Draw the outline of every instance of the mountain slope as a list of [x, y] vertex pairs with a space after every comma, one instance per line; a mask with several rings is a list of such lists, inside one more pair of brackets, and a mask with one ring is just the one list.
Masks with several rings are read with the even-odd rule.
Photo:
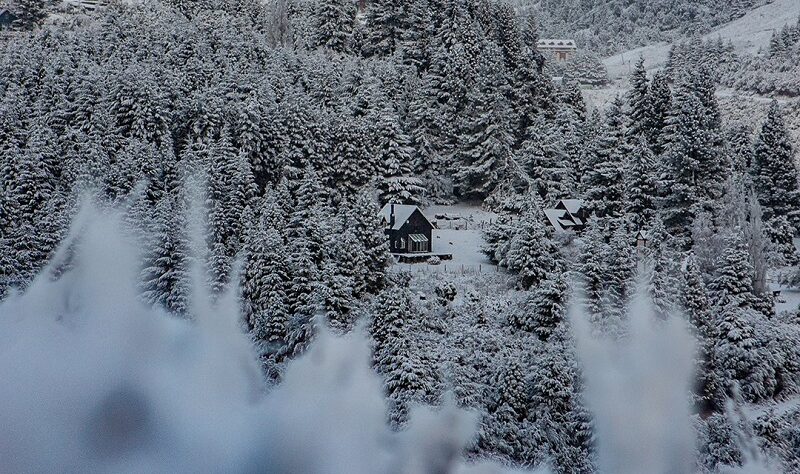
[[[712, 39], [721, 38], [725, 41], [731, 41], [738, 51], [754, 54], [764, 47], [768, 45], [773, 31], [786, 25], [796, 22], [800, 13], [800, 3], [796, 0], [776, 0], [776, 1], [753, 10], [742, 17], [724, 25], [704, 35], [703, 39]], [[609, 71], [609, 77], [613, 80], [626, 78], [640, 56], [645, 58], [645, 64], [649, 71], [665, 67], [673, 42], [659, 42], [647, 46], [629, 50], [605, 59], [604, 63]]]

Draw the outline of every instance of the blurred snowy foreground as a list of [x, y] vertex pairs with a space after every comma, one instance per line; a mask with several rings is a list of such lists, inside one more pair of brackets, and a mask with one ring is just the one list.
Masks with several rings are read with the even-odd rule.
[[[461, 450], [472, 438], [476, 419], [452, 406], [414, 411], [409, 429], [399, 434], [388, 429], [381, 381], [370, 368], [368, 342], [359, 334], [339, 339], [322, 332], [308, 353], [291, 364], [281, 385], [267, 394], [250, 341], [240, 327], [235, 293], [226, 295], [213, 304], [205, 291], [194, 291], [191, 322], [180, 321], [159, 310], [145, 307], [138, 301], [135, 284], [139, 259], [120, 231], [115, 216], [84, 212], [75, 228], [82, 229], [79, 238], [73, 234], [54, 262], [23, 295], [12, 295], [0, 307], [0, 446], [3, 472], [152, 472], [401, 473], [444, 472], [494, 473], [507, 471], [500, 467], [464, 463]], [[56, 267], [75, 251], [73, 267], [58, 279], [53, 278]]]
[[[476, 419], [451, 405], [414, 411], [408, 429], [397, 433], [388, 428], [381, 382], [369, 365], [369, 349], [365, 338], [357, 333], [340, 339], [322, 331], [309, 352], [291, 364], [280, 386], [267, 392], [249, 340], [240, 327], [235, 291], [213, 302], [203, 290], [194, 291], [190, 322], [178, 320], [160, 310], [143, 306], [135, 294], [139, 258], [119, 230], [117, 217], [96, 211], [81, 212], [74, 230], [51, 264], [24, 294], [11, 296], [0, 307], [0, 460], [3, 472], [151, 472], [392, 473], [483, 473], [508, 472], [502, 465], [466, 463], [461, 454], [473, 439]], [[595, 413], [599, 465], [604, 473], [685, 472], [692, 464], [693, 438], [685, 394], [690, 380], [691, 343], [680, 325], [671, 323], [657, 330], [645, 303], [632, 312], [630, 342], [623, 346], [591, 340], [579, 314], [572, 316], [587, 372], [587, 396]]]

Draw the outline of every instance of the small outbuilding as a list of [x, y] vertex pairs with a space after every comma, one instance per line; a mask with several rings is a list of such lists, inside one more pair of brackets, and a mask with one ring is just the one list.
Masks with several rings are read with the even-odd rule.
[[432, 235], [434, 226], [416, 205], [390, 204], [385, 205], [379, 214], [385, 226], [385, 232], [389, 239], [391, 254], [424, 254], [431, 253], [432, 247]]
[[565, 62], [571, 60], [575, 55], [577, 51], [577, 46], [575, 41], [570, 39], [542, 39], [537, 42], [536, 48], [546, 57], [550, 57], [557, 62]]
[[15, 14], [8, 9], [0, 7], [0, 31], [7, 30], [11, 29], [18, 18]]
[[636, 247], [639, 249], [644, 249], [648, 247], [649, 243], [649, 236], [647, 231], [641, 230], [636, 233]]

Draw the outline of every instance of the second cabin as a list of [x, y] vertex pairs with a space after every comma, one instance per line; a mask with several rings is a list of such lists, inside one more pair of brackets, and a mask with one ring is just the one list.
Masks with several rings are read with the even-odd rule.
[[390, 243], [390, 251], [394, 254], [422, 254], [431, 252], [433, 225], [417, 206], [394, 204], [385, 204], [379, 215], [385, 224], [385, 231]]
[[540, 39], [535, 47], [546, 57], [550, 57], [556, 62], [565, 62], [571, 60], [575, 55], [577, 51], [577, 47], [575, 41], [570, 39]]

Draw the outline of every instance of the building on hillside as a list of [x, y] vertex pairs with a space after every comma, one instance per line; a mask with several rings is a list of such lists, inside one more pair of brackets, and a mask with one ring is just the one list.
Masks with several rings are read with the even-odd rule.
[[379, 214], [385, 224], [385, 232], [389, 239], [391, 254], [421, 254], [432, 253], [432, 235], [434, 226], [418, 207], [413, 205], [390, 204], [385, 205]]
[[583, 201], [579, 199], [567, 199], [559, 201], [553, 209], [545, 209], [544, 212], [551, 226], [558, 232], [572, 231], [577, 232], [584, 230], [587, 224], [589, 216], [583, 204]]
[[78, 9], [83, 11], [92, 12], [101, 8], [109, 6], [108, 0], [68, 0], [68, 4], [69, 3]]
[[547, 58], [551, 58], [557, 62], [565, 62], [571, 60], [575, 55], [577, 51], [577, 46], [575, 40], [565, 39], [540, 39], [536, 46], [538, 51], [539, 51]]
[[641, 252], [648, 247], [650, 242], [649, 233], [643, 230], [639, 230], [636, 235], [636, 246]]
[[0, 7], [0, 31], [5, 30], [9, 30], [13, 27], [14, 23], [18, 18], [15, 14], [8, 9]]

